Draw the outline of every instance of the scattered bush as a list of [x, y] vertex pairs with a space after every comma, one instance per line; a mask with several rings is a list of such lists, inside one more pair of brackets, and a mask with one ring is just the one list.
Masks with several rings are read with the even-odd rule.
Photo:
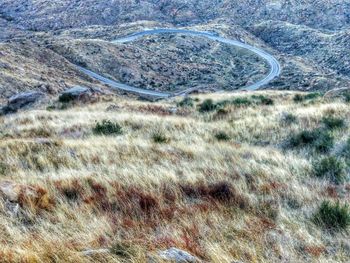
[[238, 98], [234, 98], [231, 103], [236, 106], [248, 106], [252, 104], [251, 100], [247, 99], [249, 98], [241, 97], [243, 98], [239, 97]]
[[192, 98], [189, 97], [185, 97], [182, 101], [178, 102], [177, 105], [179, 107], [192, 107], [194, 106], [194, 102]]
[[136, 255], [136, 249], [130, 243], [124, 242], [115, 242], [110, 249], [110, 252], [115, 255], [122, 258], [130, 260], [130, 259]]
[[220, 141], [226, 141], [230, 140], [230, 136], [226, 133], [222, 131], [219, 132], [215, 134], [215, 138]]
[[313, 167], [314, 172], [315, 176], [325, 178], [327, 178], [333, 182], [338, 184], [339, 183], [343, 182], [345, 178], [345, 166], [343, 162], [339, 160], [335, 157], [331, 156], [332, 157], [326, 157], [318, 161], [314, 162]]
[[58, 102], [64, 103], [68, 103], [75, 100], [75, 98], [72, 94], [68, 93], [65, 93], [60, 95], [58, 100], [60, 101]]
[[349, 103], [350, 101], [350, 91], [349, 91], [345, 93], [344, 96], [345, 102]]
[[291, 137], [289, 141], [289, 145], [292, 147], [301, 147], [310, 146], [314, 147], [317, 151], [324, 153], [328, 152], [333, 146], [334, 144], [334, 139], [332, 135], [327, 132], [320, 129], [314, 129], [316, 130], [308, 131], [303, 131]]
[[293, 101], [296, 103], [299, 103], [303, 101], [304, 101], [304, 97], [302, 95], [298, 94], [297, 94], [293, 97]]
[[342, 152], [345, 157], [350, 159], [350, 137], [346, 142], [343, 148]]
[[282, 115], [281, 122], [285, 125], [290, 125], [294, 123], [297, 123], [298, 121], [297, 117], [294, 115], [290, 113], [285, 113]]
[[306, 95], [304, 97], [305, 100], [310, 100], [315, 99], [322, 96], [322, 94], [318, 92], [312, 92], [314, 93], [309, 93]]
[[217, 106], [215, 104], [212, 99], [207, 99], [203, 101], [199, 106], [199, 111], [202, 112], [210, 112], [215, 110]]
[[315, 99], [323, 95], [320, 93], [309, 93], [305, 95], [297, 94], [293, 97], [293, 101], [296, 103], [298, 103], [302, 102], [306, 100], [310, 100]]
[[274, 101], [270, 98], [262, 95], [253, 95], [252, 97], [253, 99], [258, 101], [259, 104], [266, 105], [274, 105]]
[[98, 121], [93, 129], [93, 132], [98, 135], [120, 135], [124, 132], [122, 132], [122, 128], [118, 123], [114, 123], [109, 120], [103, 120], [101, 123], [99, 122]]
[[338, 202], [334, 204], [332, 204], [328, 201], [324, 201], [321, 205], [318, 210], [314, 216], [314, 222], [318, 225], [319, 225], [329, 230], [337, 231], [341, 230], [345, 230], [349, 227], [350, 223], [350, 210], [348, 206], [349, 205], [342, 205]]
[[158, 143], [167, 143], [171, 140], [161, 131], [157, 131], [152, 134], [152, 138], [153, 142]]
[[327, 128], [332, 130], [335, 129], [339, 129], [345, 127], [345, 121], [343, 119], [330, 116], [326, 116], [328, 117], [323, 117], [322, 122], [325, 126]]

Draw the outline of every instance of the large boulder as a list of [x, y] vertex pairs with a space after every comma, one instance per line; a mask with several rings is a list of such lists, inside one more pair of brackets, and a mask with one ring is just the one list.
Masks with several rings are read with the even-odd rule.
[[185, 251], [172, 247], [172, 248], [162, 251], [159, 252], [158, 255], [162, 260], [167, 261], [178, 263], [196, 263], [203, 262], [198, 258]]
[[31, 92], [26, 92], [17, 94], [9, 98], [7, 106], [3, 107], [2, 110], [4, 114], [17, 112], [18, 110], [27, 106], [35, 103], [45, 96], [45, 94], [41, 92], [33, 91]]
[[89, 99], [94, 95], [98, 93], [102, 93], [102, 91], [98, 89], [93, 88], [89, 88], [80, 86], [76, 86], [63, 91], [59, 97], [59, 101], [62, 102], [69, 102], [77, 100], [84, 100]]

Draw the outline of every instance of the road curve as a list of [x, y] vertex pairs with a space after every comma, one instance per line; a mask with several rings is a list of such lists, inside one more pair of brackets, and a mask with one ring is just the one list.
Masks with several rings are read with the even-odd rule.
[[[268, 83], [280, 74], [281, 70], [281, 66], [275, 57], [261, 49], [238, 41], [225, 38], [210, 32], [181, 29], [172, 29], [165, 28], [159, 29], [147, 30], [135, 33], [113, 41], [111, 42], [117, 44], [126, 43], [134, 41], [144, 36], [170, 33], [174, 34], [178, 33], [186, 35], [206, 37], [211, 40], [245, 49], [253, 52], [264, 59], [270, 65], [270, 71], [264, 78], [251, 85], [240, 88], [240, 90], [256, 90]], [[77, 66], [79, 70], [92, 78], [97, 80], [113, 88], [125, 91], [158, 98], [167, 98], [186, 94], [194, 88], [183, 91], [172, 93], [139, 88], [131, 86], [111, 80], [85, 68]]]

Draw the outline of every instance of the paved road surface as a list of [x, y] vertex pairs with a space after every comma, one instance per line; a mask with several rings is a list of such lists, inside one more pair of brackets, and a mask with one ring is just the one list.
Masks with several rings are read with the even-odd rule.
[[[147, 30], [135, 33], [125, 37], [112, 41], [112, 43], [120, 44], [134, 41], [144, 36], [169, 33], [174, 34], [178, 33], [186, 35], [205, 37], [214, 41], [246, 49], [256, 54], [266, 60], [270, 67], [270, 71], [264, 78], [253, 84], [248, 86], [242, 87], [239, 89], [248, 90], [256, 90], [267, 84], [276, 77], [280, 75], [281, 69], [279, 62], [272, 55], [261, 49], [238, 41], [221, 37], [215, 33], [182, 29], [155, 29], [151, 30]], [[77, 66], [81, 71], [93, 78], [113, 88], [148, 96], [159, 98], [165, 98], [187, 94], [189, 91], [193, 90], [193, 88], [183, 91], [175, 93], [171, 93], [139, 88], [120, 83], [104, 77], [90, 70]]]

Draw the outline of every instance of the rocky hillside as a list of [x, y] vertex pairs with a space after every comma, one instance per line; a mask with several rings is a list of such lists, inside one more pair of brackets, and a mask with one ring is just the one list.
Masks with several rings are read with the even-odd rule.
[[291, 0], [265, 0], [259, 1], [245, 0], [241, 1], [235, 0], [217, 0], [213, 1], [203, 0], [164, 0], [160, 1], [148, 0], [115, 0], [111, 1], [107, 0], [60, 0], [56, 1], [42, 0], [3, 0], [0, 4], [0, 16], [17, 23], [31, 30], [42, 30], [79, 27], [90, 25], [112, 25], [140, 20], [154, 20], [178, 24], [189, 23], [201, 23], [221, 17], [232, 18], [238, 24], [250, 24], [265, 20], [280, 20], [292, 23], [307, 25], [312, 27], [333, 30], [348, 27], [350, 22], [350, 4], [343, 0], [305, 0], [301, 1]]
[[258, 37], [280, 52], [293, 56], [306, 58], [316, 63], [321, 66], [325, 67], [345, 76], [350, 77], [350, 31], [348, 30], [340, 31], [336, 33], [327, 33], [304, 26], [302, 26], [281, 22], [277, 23], [273, 21], [267, 21], [253, 26], [251, 31]]

